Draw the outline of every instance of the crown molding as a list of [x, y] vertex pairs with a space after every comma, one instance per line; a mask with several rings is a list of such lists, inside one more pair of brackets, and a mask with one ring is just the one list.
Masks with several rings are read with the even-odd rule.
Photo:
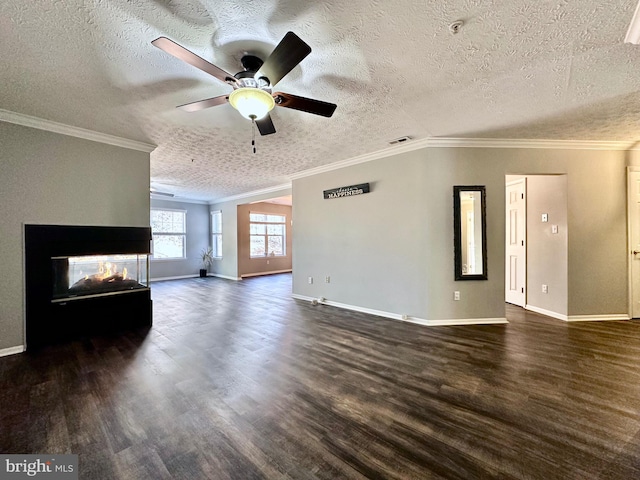
[[289, 183], [276, 186], [248, 192], [232, 196], [217, 199], [213, 201], [208, 202], [209, 205], [213, 205], [227, 202], [231, 201], [240, 200], [247, 198], [279, 192], [283, 190], [290, 189], [292, 186], [290, 182]]
[[[340, 161], [305, 170], [289, 175], [290, 180], [294, 180], [340, 169], [355, 165], [425, 148], [518, 148], [541, 149], [592, 150], [623, 151], [640, 150], [640, 142], [617, 141], [577, 140], [524, 139], [469, 138], [443, 137], [429, 137], [399, 144], [377, 151], [361, 155]], [[210, 202], [209, 205], [242, 199], [264, 194], [273, 193], [284, 189], [291, 188], [291, 183], [223, 198]]]
[[514, 148], [547, 149], [592, 150], [607, 150], [612, 151], [640, 150], [640, 142], [618, 141], [572, 140], [526, 139], [463, 138], [449, 137], [429, 137], [424, 139], [416, 140], [385, 149], [302, 171], [289, 175], [290, 180], [294, 180], [335, 170], [424, 148]]
[[635, 11], [628, 29], [624, 41], [625, 43], [640, 44], [640, 2], [635, 10]]
[[181, 203], [196, 204], [209, 205], [209, 202], [207, 201], [195, 199], [185, 198], [176, 195], [172, 197], [164, 195], [158, 195], [150, 192], [150, 199], [155, 201], [174, 202]]
[[429, 146], [429, 139], [426, 138], [403, 143], [377, 151], [361, 155], [344, 160], [321, 166], [302, 171], [289, 175], [290, 180], [294, 180], [335, 170], [388, 157], [399, 154], [417, 150]]
[[466, 138], [444, 137], [432, 137], [428, 139], [428, 147], [435, 147], [448, 148], [452, 147], [461, 148], [518, 148], [541, 149], [596, 150], [628, 150], [634, 148], [635, 142], [623, 141], [576, 140], [531, 139], [507, 139], [485, 138]]
[[154, 145], [128, 139], [56, 122], [11, 111], [0, 109], [0, 121], [56, 133], [120, 147], [144, 152], [150, 153], [157, 147]]

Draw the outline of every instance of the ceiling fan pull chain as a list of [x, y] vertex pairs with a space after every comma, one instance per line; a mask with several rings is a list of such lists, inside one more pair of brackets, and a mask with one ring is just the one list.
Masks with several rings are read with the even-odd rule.
[[253, 117], [251, 118], [252, 122], [252, 143], [253, 153], [256, 154], [255, 137], [255, 130], [256, 126], [255, 117]]

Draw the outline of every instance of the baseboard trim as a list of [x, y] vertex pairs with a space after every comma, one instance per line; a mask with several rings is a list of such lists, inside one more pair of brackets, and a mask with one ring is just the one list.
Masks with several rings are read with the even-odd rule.
[[242, 273], [241, 278], [253, 277], [258, 276], [262, 276], [267, 275], [285, 273], [290, 273], [293, 271], [290, 269], [286, 269], [284, 270], [280, 270], [263, 272], [255, 273], [243, 274]]
[[579, 322], [602, 321], [622, 321], [631, 320], [628, 314], [610, 314], [588, 315], [566, 315], [544, 309], [530, 305], [526, 305], [524, 309], [567, 322]]
[[[151, 282], [174, 280], [186, 279], [195, 278], [200, 278], [198, 274], [191, 274], [193, 275], [178, 276], [164, 277], [154, 278], [150, 279], [150, 283]], [[243, 278], [229, 276], [213, 273], [208, 273], [206, 277], [216, 277], [235, 281], [239, 281]]]
[[235, 281], [240, 281], [243, 279], [240, 277], [234, 277], [220, 274], [214, 273], [209, 273], [208, 276], [211, 276], [224, 279]]
[[548, 310], [538, 307], [532, 305], [526, 304], [524, 308], [527, 310], [546, 316], [565, 321], [568, 321], [569, 316], [562, 314]]
[[149, 279], [151, 283], [159, 281], [176, 280], [184, 279], [193, 278], [199, 277], [199, 274], [191, 274], [193, 275], [175, 276], [153, 278]]
[[22, 353], [26, 350], [25, 349], [24, 345], [17, 345], [19, 346], [10, 347], [2, 349], [0, 349], [0, 357], [2, 357], [17, 354]]
[[342, 303], [328, 300], [323, 298], [310, 297], [297, 294], [292, 294], [292, 298], [305, 301], [314, 302], [320, 304], [377, 316], [425, 326], [451, 326], [474, 325], [501, 324], [505, 324], [509, 323], [506, 318], [484, 318], [462, 319], [434, 319], [430, 320], [412, 316], [399, 314], [362, 307]]
[[476, 325], [508, 324], [509, 323], [505, 317], [487, 317], [485, 318], [457, 319], [428, 320], [428, 326], [453, 326]]
[[601, 321], [626, 321], [632, 319], [626, 314], [609, 314], [607, 315], [573, 315], [568, 317], [568, 322], [578, 322]]

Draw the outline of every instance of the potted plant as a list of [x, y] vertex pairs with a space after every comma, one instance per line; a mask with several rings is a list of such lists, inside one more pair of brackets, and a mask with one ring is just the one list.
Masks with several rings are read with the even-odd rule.
[[206, 277], [208, 268], [210, 267], [213, 262], [213, 252], [211, 247], [201, 250], [201, 255], [202, 267], [200, 270], [200, 277]]

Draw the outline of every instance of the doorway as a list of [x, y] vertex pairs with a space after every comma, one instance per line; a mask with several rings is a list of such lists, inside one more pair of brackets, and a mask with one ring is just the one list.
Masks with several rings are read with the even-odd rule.
[[629, 301], [630, 305], [629, 308], [631, 318], [640, 318], [640, 167], [628, 167], [628, 185], [627, 194], [629, 249]]
[[505, 201], [505, 229], [506, 235], [505, 242], [505, 301], [524, 308], [526, 304], [526, 187], [526, 177], [508, 181], [510, 176], [507, 177]]
[[237, 205], [237, 228], [238, 276], [242, 278], [288, 272], [292, 272], [292, 195], [280, 197]]
[[568, 199], [567, 174], [537, 174], [505, 175], [505, 302], [552, 317], [566, 320], [568, 313]]

